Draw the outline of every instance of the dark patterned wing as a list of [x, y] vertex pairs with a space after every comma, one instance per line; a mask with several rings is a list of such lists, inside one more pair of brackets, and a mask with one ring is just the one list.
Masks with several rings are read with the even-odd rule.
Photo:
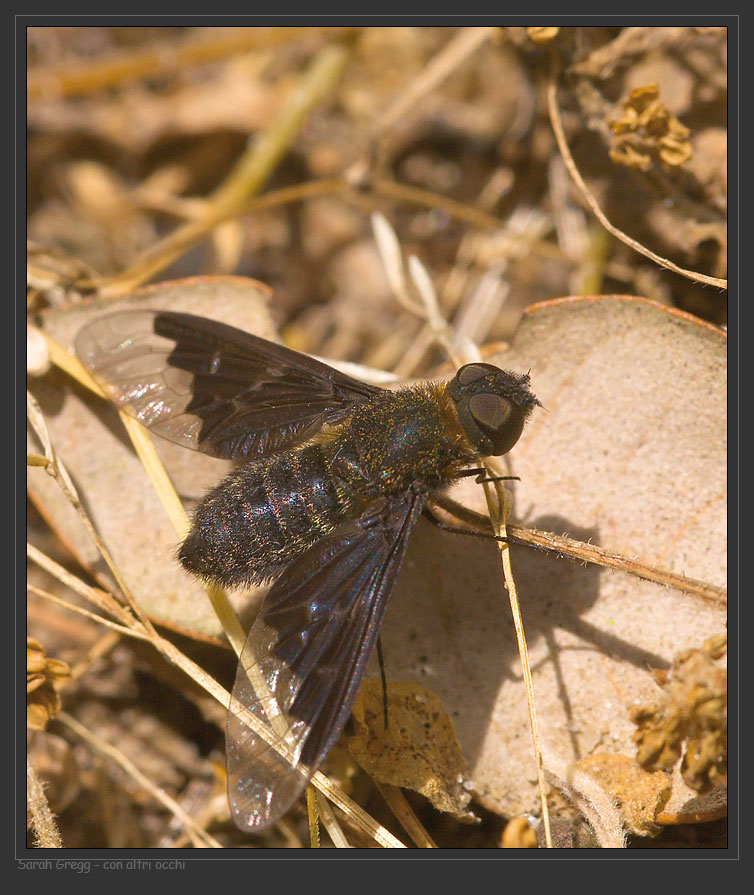
[[74, 342], [77, 355], [116, 404], [163, 438], [216, 457], [232, 458], [273, 453], [305, 440], [325, 423], [335, 421], [356, 404], [367, 401], [381, 389], [354, 379], [310, 357], [216, 321], [184, 313], [140, 310], [117, 312], [103, 316], [84, 326]]
[[[228, 720], [226, 743], [229, 800], [234, 821], [242, 830], [257, 831], [280, 818], [300, 795], [346, 723], [381, 624], [386, 605], [402, 563], [410, 533], [424, 505], [424, 497], [409, 493], [393, 501], [377, 500], [358, 519], [350, 521], [312, 547], [282, 573], [270, 591], [251, 630], [239, 664]], [[283, 755], [253, 728], [259, 721], [276, 731], [278, 745], [288, 755]]]

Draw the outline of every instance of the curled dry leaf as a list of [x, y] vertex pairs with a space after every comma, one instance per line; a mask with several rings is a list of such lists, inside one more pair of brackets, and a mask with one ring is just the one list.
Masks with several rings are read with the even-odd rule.
[[423, 795], [437, 808], [463, 819], [472, 817], [467, 809], [471, 796], [463, 785], [466, 775], [466, 765], [449, 716], [437, 696], [429, 690], [412, 682], [390, 682], [387, 694], [388, 726], [385, 730], [383, 692], [380, 680], [367, 679], [361, 687], [352, 712], [357, 733], [349, 741], [349, 750], [364, 770], [380, 782], [411, 789]]

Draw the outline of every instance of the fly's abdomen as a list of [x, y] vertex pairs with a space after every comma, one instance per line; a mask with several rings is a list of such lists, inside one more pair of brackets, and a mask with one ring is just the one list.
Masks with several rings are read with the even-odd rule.
[[250, 462], [234, 471], [204, 498], [194, 514], [192, 529], [180, 549], [179, 557], [186, 569], [204, 578], [216, 580], [226, 586], [257, 584], [274, 577], [297, 556], [341, 521], [346, 510], [344, 498], [329, 470], [322, 445], [314, 444], [301, 449]]

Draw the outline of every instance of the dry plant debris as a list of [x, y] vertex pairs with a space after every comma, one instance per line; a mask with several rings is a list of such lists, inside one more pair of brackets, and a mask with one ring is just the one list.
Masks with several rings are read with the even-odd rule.
[[527, 34], [532, 41], [537, 44], [547, 44], [556, 38], [561, 29], [558, 27], [529, 27], [527, 30]]
[[633, 708], [631, 717], [636, 726], [637, 761], [643, 768], [669, 771], [682, 758], [681, 773], [688, 786], [700, 794], [715, 788], [727, 786], [727, 669], [719, 664], [727, 651], [727, 635], [719, 635], [707, 640], [700, 649], [687, 650], [676, 656], [669, 671], [657, 672], [657, 680], [663, 691], [662, 701]]
[[594, 778], [606, 793], [614, 800], [620, 812], [620, 818], [629, 832], [645, 836], [655, 834], [660, 830], [655, 819], [670, 798], [671, 786], [668, 776], [661, 771], [650, 773], [637, 766], [635, 762], [627, 756], [618, 754], [597, 753], [579, 761], [577, 766], [579, 770]]
[[688, 161], [692, 154], [692, 145], [688, 138], [692, 132], [670, 113], [659, 97], [659, 87], [655, 84], [633, 89], [628, 98], [622, 103], [623, 113], [620, 118], [611, 122], [612, 132], [617, 138], [609, 153], [614, 162], [644, 171], [648, 170], [656, 158], [670, 166], [680, 166]]
[[501, 841], [501, 847], [506, 848], [538, 848], [538, 843], [537, 834], [526, 818], [513, 818], [505, 827]]
[[59, 692], [70, 676], [70, 669], [66, 662], [46, 656], [43, 645], [32, 638], [27, 638], [27, 678], [26, 682], [27, 702], [27, 727], [36, 730], [45, 730], [50, 719], [60, 711], [61, 703]]

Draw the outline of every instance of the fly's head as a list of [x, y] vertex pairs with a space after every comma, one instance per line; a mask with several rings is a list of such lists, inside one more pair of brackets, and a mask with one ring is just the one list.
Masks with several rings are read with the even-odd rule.
[[453, 401], [460, 423], [472, 447], [483, 456], [499, 456], [509, 452], [519, 439], [527, 419], [533, 408], [540, 403], [530, 390], [528, 374], [517, 374], [486, 363], [472, 363], [461, 367], [447, 386], [447, 393]]

